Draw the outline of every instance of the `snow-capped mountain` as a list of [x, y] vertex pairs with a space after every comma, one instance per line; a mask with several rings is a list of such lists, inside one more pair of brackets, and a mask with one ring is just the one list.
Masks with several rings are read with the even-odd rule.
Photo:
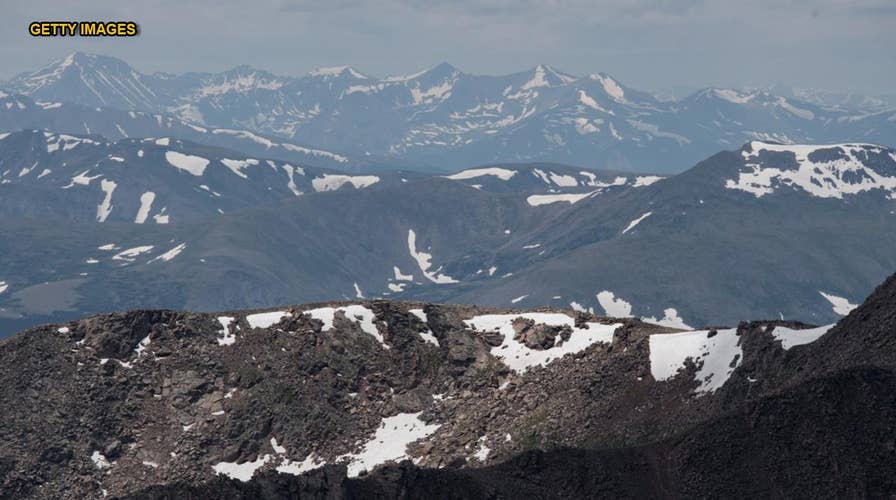
[[[33, 73], [17, 77], [4, 85], [8, 92], [19, 92], [44, 101], [74, 102], [90, 106], [105, 105], [123, 109], [172, 114], [203, 128], [240, 129], [366, 158], [374, 157], [446, 170], [465, 165], [506, 162], [558, 162], [591, 168], [676, 173], [720, 149], [736, 147], [752, 139], [795, 143], [868, 142], [891, 145], [896, 132], [896, 111], [882, 103], [878, 106], [853, 104], [848, 98], [835, 107], [805, 94], [778, 95], [765, 90], [705, 89], [678, 101], [659, 101], [650, 94], [629, 87], [611, 76], [601, 73], [578, 77], [543, 64], [524, 72], [499, 76], [472, 75], [445, 63], [411, 75], [376, 78], [349, 67], [321, 68], [301, 77], [284, 77], [243, 66], [219, 74], [141, 75], [122, 62], [99, 57], [76, 54]], [[141, 100], [132, 89], [148, 89]], [[107, 80], [111, 83], [102, 87], [92, 82]]]
[[139, 73], [122, 60], [105, 56], [80, 53], [73, 53], [60, 60], [55, 61], [32, 72], [22, 74], [9, 81], [6, 86], [38, 100], [71, 102], [91, 106], [107, 106], [122, 109], [156, 109], [165, 102], [165, 96], [157, 94], [158, 88], [153, 78]]
[[110, 141], [126, 138], [151, 138], [171, 137], [207, 145], [237, 150], [244, 154], [261, 156], [323, 167], [336, 167], [346, 169], [362, 169], [376, 164], [376, 159], [368, 156], [358, 157], [321, 149], [277, 137], [262, 135], [243, 129], [206, 128], [172, 115], [140, 111], [125, 111], [112, 108], [87, 106], [69, 103], [35, 101], [21, 94], [0, 94], [0, 131], [7, 132], [31, 129], [37, 130], [42, 129], [55, 133], [102, 136]]
[[[2, 213], [0, 323], [6, 328], [97, 311], [150, 307], [203, 310], [364, 297], [531, 307], [551, 305], [640, 317], [676, 326], [734, 324], [746, 318], [786, 318], [818, 323], [834, 321], [896, 265], [895, 151], [879, 146], [856, 144], [797, 146], [753, 141], [736, 150], [718, 153], [681, 174], [665, 177], [591, 171], [552, 164], [496, 164], [437, 175], [398, 171], [388, 174], [352, 174], [318, 170], [171, 139], [106, 142], [93, 138], [26, 132], [8, 135], [0, 193]], [[155, 216], [168, 217], [169, 224], [156, 224]], [[144, 194], [155, 194], [144, 211]], [[162, 258], [179, 246], [176, 257]], [[134, 223], [145, 212], [144, 225]]]

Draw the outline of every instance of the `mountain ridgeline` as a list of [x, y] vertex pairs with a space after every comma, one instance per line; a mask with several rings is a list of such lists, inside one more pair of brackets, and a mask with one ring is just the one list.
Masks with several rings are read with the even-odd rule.
[[141, 74], [122, 60], [77, 52], [37, 70], [22, 74], [0, 85], [13, 100], [0, 105], [0, 127], [44, 128], [70, 134], [99, 133], [109, 138], [169, 136], [179, 130], [182, 139], [197, 141], [202, 134], [216, 146], [233, 147], [236, 142], [255, 149], [246, 153], [262, 155], [261, 148], [270, 149], [279, 160], [298, 161], [297, 155], [307, 155], [323, 167], [341, 158], [353, 165], [383, 166], [396, 165], [451, 171], [463, 166], [501, 162], [558, 162], [600, 169], [677, 173], [719, 150], [735, 148], [751, 140], [809, 143], [860, 141], [894, 146], [896, 110], [884, 100], [837, 98], [824, 93], [747, 90], [707, 88], [677, 101], [667, 101], [630, 87], [603, 72], [577, 77], [546, 65], [510, 75], [491, 76], [473, 75], [445, 63], [412, 75], [375, 78], [349, 67], [321, 68], [301, 77], [279, 76], [243, 65], [221, 73]]
[[0, 243], [0, 328], [7, 335], [26, 326], [107, 311], [152, 307], [203, 311], [365, 297], [523, 307], [549, 305], [652, 319], [673, 327], [731, 324], [750, 318], [785, 318], [825, 324], [840, 317], [896, 265], [896, 152], [866, 143], [818, 146], [750, 142], [737, 151], [722, 152], [673, 177], [592, 171], [551, 164], [503, 164], [470, 169], [443, 176], [407, 171], [348, 174], [167, 138], [109, 140], [25, 130], [0, 137], [0, 226], [6, 236]]
[[680, 331], [629, 318], [612, 318], [556, 309], [514, 310], [387, 301], [356, 301], [210, 314], [164, 311], [116, 313], [32, 329], [0, 342], [0, 439], [0, 490], [4, 498], [376, 498], [623, 498], [888, 497], [896, 492], [893, 427], [896, 423], [896, 277], [891, 277], [839, 323], [821, 327], [785, 321], [743, 322], [738, 327]]

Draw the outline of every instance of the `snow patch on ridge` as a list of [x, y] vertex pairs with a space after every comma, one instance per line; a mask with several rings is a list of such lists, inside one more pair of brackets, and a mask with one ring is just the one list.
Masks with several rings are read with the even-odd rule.
[[204, 171], [209, 164], [209, 160], [198, 156], [188, 155], [173, 151], [167, 151], [165, 154], [166, 161], [174, 167], [185, 171], [193, 175], [198, 177], [203, 175]]
[[848, 315], [853, 310], [859, 305], [850, 303], [847, 299], [834, 295], [819, 291], [819, 292], [832, 306], [835, 313], [842, 316]]
[[795, 346], [811, 343], [818, 339], [830, 330], [835, 324], [832, 324], [819, 327], [798, 330], [780, 326], [775, 327], [772, 334], [775, 339], [781, 341], [783, 350], [788, 350]]
[[632, 309], [631, 304], [620, 298], [615, 297], [613, 292], [604, 290], [596, 295], [596, 296], [599, 303], [607, 315], [613, 317], [631, 317]]
[[407, 451], [407, 446], [414, 442], [430, 435], [440, 428], [440, 424], [427, 424], [419, 418], [422, 412], [415, 413], [402, 413], [389, 417], [383, 418], [373, 437], [367, 442], [359, 453], [342, 455], [336, 460], [347, 461], [348, 477], [356, 477], [363, 471], [370, 471], [377, 466], [389, 462], [396, 462], [408, 458]]
[[556, 194], [534, 195], [528, 196], [526, 200], [529, 205], [536, 206], [546, 205], [561, 202], [566, 202], [570, 204], [573, 204], [595, 193], [596, 192], [586, 192], [588, 193], [574, 194]]
[[497, 167], [492, 167], [488, 168], [483, 168], [469, 169], [444, 177], [453, 180], [463, 180], [480, 177], [488, 175], [496, 177], [504, 181], [506, 181], [513, 177], [518, 171]]
[[703, 330], [678, 333], [650, 335], [649, 340], [651, 373], [655, 380], [662, 381], [672, 378], [684, 367], [687, 359], [691, 359], [699, 367], [694, 378], [700, 383], [695, 392], [700, 395], [710, 393], [722, 387], [736, 367], [740, 365], [743, 356], [736, 329], [723, 329], [710, 336], [710, 330]]
[[[867, 158], [871, 155], [882, 155], [886, 150], [882, 147], [869, 144], [799, 145], [783, 145], [753, 141], [741, 151], [745, 164], [745, 170], [739, 172], [737, 179], [726, 180], [725, 187], [750, 193], [758, 198], [775, 192], [778, 187], [785, 185], [800, 189], [816, 197], [842, 199], [844, 195], [860, 193], [876, 189], [889, 193], [892, 199], [896, 194], [896, 176], [887, 176], [866, 165], [861, 157]], [[790, 165], [769, 164], [774, 161], [765, 156], [764, 163], [758, 158], [762, 151], [793, 154], [796, 162], [795, 170]], [[810, 159], [814, 152], [816, 158]], [[818, 155], [826, 156], [823, 160]], [[892, 167], [896, 168], [895, 160]]]
[[323, 176], [312, 180], [312, 185], [316, 192], [334, 191], [339, 189], [346, 184], [351, 184], [354, 188], [359, 189], [368, 187], [380, 181], [379, 177], [370, 175], [366, 176], [354, 176], [344, 175], [324, 174]]
[[[484, 332], [500, 332], [504, 338], [502, 344], [491, 349], [491, 354], [500, 359], [511, 369], [519, 373], [523, 373], [533, 366], [544, 366], [566, 355], [581, 352], [596, 342], [611, 343], [616, 330], [621, 323], [607, 325], [590, 321], [584, 328], [576, 328], [574, 318], [562, 313], [520, 313], [518, 314], [493, 314], [476, 316], [463, 322], [470, 328]], [[568, 326], [573, 330], [570, 339], [557, 346], [542, 350], [532, 349], [514, 339], [515, 333], [513, 321], [518, 318], [532, 319], [536, 324], [543, 324], [551, 326]]]

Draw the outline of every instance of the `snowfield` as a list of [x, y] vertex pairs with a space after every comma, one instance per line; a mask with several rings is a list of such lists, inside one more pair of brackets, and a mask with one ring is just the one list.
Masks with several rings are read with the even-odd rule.
[[781, 341], [782, 349], [787, 350], [795, 346], [808, 344], [813, 342], [828, 332], [834, 325], [834, 324], [814, 328], [798, 330], [780, 326], [775, 327], [772, 334], [775, 339]]
[[711, 393], [723, 386], [736, 367], [740, 365], [743, 356], [736, 329], [723, 329], [710, 336], [710, 330], [704, 330], [679, 333], [649, 335], [649, 341], [651, 374], [656, 381], [663, 381], [672, 378], [685, 366], [685, 360], [690, 359], [699, 366], [694, 379], [700, 383], [695, 391], [698, 395]]
[[[523, 373], [533, 366], [544, 366], [566, 355], [583, 351], [595, 343], [611, 343], [616, 330], [621, 324], [607, 324], [588, 322], [584, 328], [575, 327], [575, 319], [563, 313], [521, 313], [519, 314], [497, 314], [476, 316], [463, 322], [473, 329], [484, 332], [496, 331], [505, 336], [502, 344], [491, 349], [491, 354], [500, 359], [511, 369], [519, 373]], [[562, 327], [567, 326], [572, 329], [571, 337], [560, 345], [542, 350], [532, 349], [514, 339], [515, 332], [512, 322], [518, 318], [530, 319], [539, 324]]]
[[202, 176], [209, 163], [209, 160], [198, 156], [188, 155], [173, 151], [167, 151], [165, 154], [166, 161], [174, 167], [185, 171], [197, 177]]
[[487, 168], [469, 169], [444, 177], [453, 180], [463, 180], [486, 176], [493, 176], [505, 181], [510, 180], [518, 171], [497, 167]]
[[324, 174], [323, 176], [312, 180], [312, 185], [316, 192], [334, 191], [339, 189], [346, 184], [351, 184], [354, 188], [359, 189], [368, 187], [380, 181], [379, 177], [370, 175], [366, 176], [354, 176], [344, 175]]
[[[881, 147], [869, 144], [797, 145], [783, 145], [752, 141], [750, 145], [751, 152], [745, 150], [740, 153], [745, 161], [746, 170], [739, 173], [737, 179], [726, 180], [725, 188], [745, 191], [752, 194], [758, 198], [773, 193], [781, 186], [792, 186], [817, 197], [842, 199], [844, 195], [851, 195], [879, 188], [893, 197], [896, 192], [896, 176], [885, 175], [866, 165], [860, 157], [872, 155], [880, 155], [885, 151]], [[763, 164], [758, 158], [762, 152], [789, 153], [795, 158], [796, 168], [783, 160], [779, 165], [766, 157]], [[896, 167], [896, 162], [891, 159], [890, 163]]]

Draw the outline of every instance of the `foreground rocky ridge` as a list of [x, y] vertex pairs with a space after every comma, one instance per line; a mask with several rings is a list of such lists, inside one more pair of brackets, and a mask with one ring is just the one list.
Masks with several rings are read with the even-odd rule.
[[3, 496], [14, 498], [68, 498], [108, 496], [135, 498], [236, 498], [471, 497], [480, 498], [553, 497], [886, 496], [896, 491], [896, 445], [891, 431], [896, 422], [896, 344], [896, 278], [891, 278], [862, 305], [831, 329], [776, 320], [684, 333], [635, 320], [544, 310], [527, 312], [382, 301], [309, 305], [274, 311], [201, 314], [166, 311], [141, 311], [99, 316], [72, 323], [32, 329], [0, 343], [0, 410], [2, 414], [0, 464]]

